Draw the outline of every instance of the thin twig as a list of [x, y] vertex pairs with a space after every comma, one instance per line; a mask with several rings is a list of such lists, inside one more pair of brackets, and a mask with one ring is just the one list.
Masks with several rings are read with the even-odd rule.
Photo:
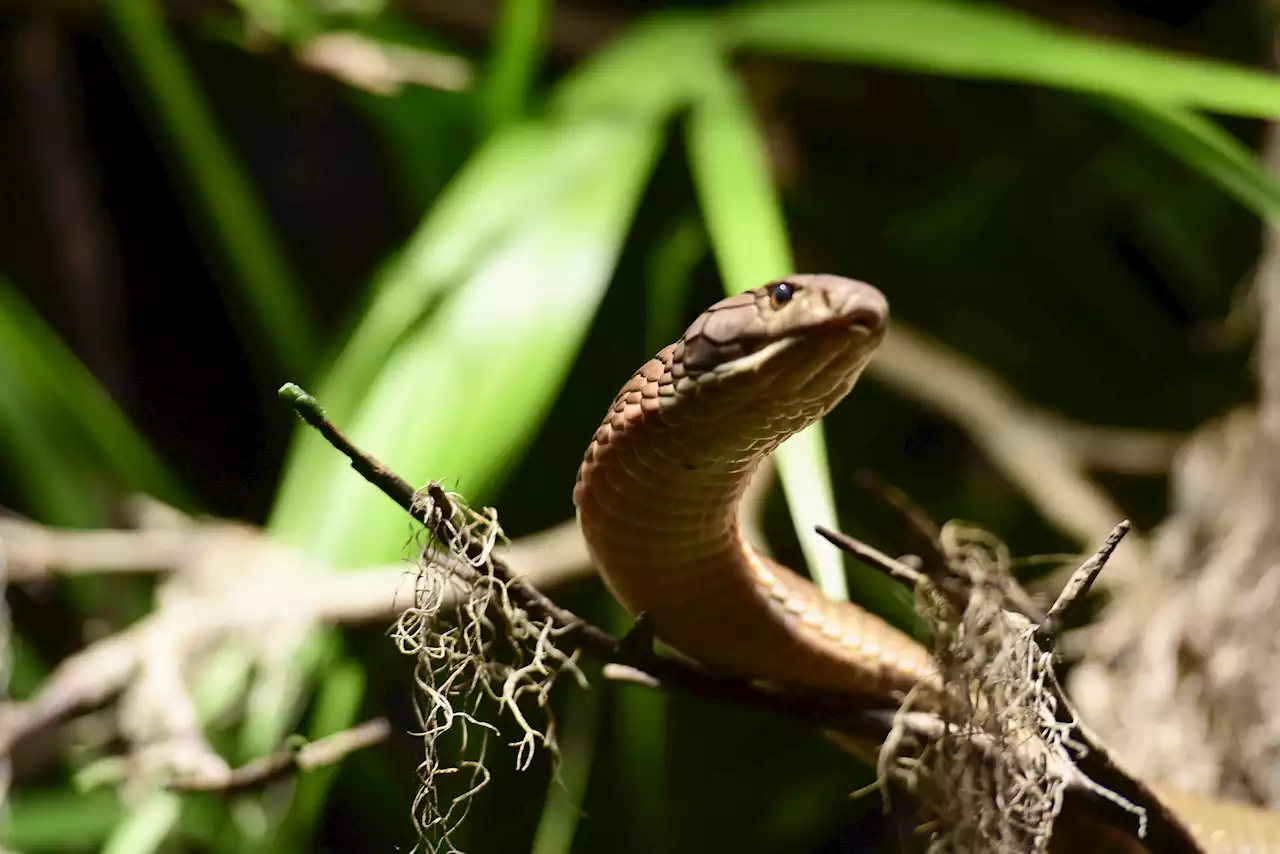
[[1098, 550], [1075, 571], [1041, 624], [1041, 632], [1048, 637], [1053, 637], [1060, 631], [1065, 619], [1073, 607], [1087, 595], [1094, 582], [1121, 541], [1129, 531], [1131, 526], [1129, 520], [1122, 520], [1114, 529]]
[[949, 570], [949, 560], [941, 540], [940, 528], [919, 505], [914, 502], [900, 489], [888, 483], [869, 470], [861, 470], [855, 474], [854, 481], [856, 485], [880, 501], [893, 513], [903, 533], [908, 539], [908, 547], [922, 560], [922, 571], [927, 575], [934, 576]]
[[471, 64], [463, 57], [420, 47], [383, 41], [355, 32], [326, 32], [295, 48], [295, 56], [300, 65], [320, 73], [327, 74], [351, 86], [382, 95], [394, 95], [407, 85], [415, 85], [452, 92], [463, 91], [471, 85], [475, 76]]
[[824, 526], [816, 525], [815, 531], [838, 548], [854, 557], [869, 568], [875, 569], [896, 580], [905, 582], [914, 587], [925, 580], [924, 574], [916, 569], [847, 534], [830, 530]]
[[386, 719], [378, 718], [301, 746], [289, 745], [273, 754], [253, 760], [222, 775], [186, 776], [171, 781], [168, 787], [174, 791], [236, 793], [259, 789], [297, 774], [336, 764], [354, 752], [371, 746], [388, 738], [392, 729]]

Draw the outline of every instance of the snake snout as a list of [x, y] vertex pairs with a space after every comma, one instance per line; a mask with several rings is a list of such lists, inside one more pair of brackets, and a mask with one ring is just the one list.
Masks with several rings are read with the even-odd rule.
[[889, 309], [887, 300], [879, 290], [867, 285], [856, 289], [850, 294], [840, 314], [846, 319], [850, 326], [860, 328], [869, 333], [879, 334], [883, 332], [888, 323]]

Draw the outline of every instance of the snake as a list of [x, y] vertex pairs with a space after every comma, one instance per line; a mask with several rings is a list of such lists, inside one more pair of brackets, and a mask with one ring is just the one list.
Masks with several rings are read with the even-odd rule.
[[[681, 337], [644, 364], [619, 391], [586, 450], [572, 493], [578, 522], [589, 553], [607, 588], [631, 615], [645, 614], [656, 638], [682, 656], [710, 669], [777, 686], [851, 692], [899, 701], [914, 687], [937, 685], [938, 672], [930, 651], [921, 642], [852, 602], [829, 598], [811, 581], [759, 551], [744, 536], [739, 504], [755, 471], [784, 440], [822, 418], [850, 392], [886, 334], [889, 318], [888, 298], [873, 285], [833, 274], [790, 275], [719, 301], [697, 316]], [[1280, 854], [1280, 812], [1161, 789], [1161, 796], [1208, 854]], [[1146, 850], [1135, 841], [1112, 850]]]

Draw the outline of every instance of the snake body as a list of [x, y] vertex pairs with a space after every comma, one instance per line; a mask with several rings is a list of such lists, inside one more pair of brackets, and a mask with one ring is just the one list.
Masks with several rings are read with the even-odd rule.
[[[871, 285], [831, 275], [795, 275], [718, 302], [696, 318], [683, 336], [640, 368], [618, 394], [587, 451], [573, 492], [579, 523], [593, 559], [610, 591], [632, 613], [646, 612], [658, 638], [686, 656], [713, 668], [782, 685], [866, 692], [899, 698], [917, 684], [927, 687], [938, 679], [930, 653], [917, 641], [853, 604], [829, 600], [809, 581], [757, 551], [744, 538], [738, 517], [738, 503], [755, 469], [783, 440], [827, 414], [852, 388], [886, 332], [889, 305], [882, 293]], [[1169, 802], [1205, 850], [1217, 854], [1280, 854], [1280, 816], [1260, 809], [1173, 794]]]

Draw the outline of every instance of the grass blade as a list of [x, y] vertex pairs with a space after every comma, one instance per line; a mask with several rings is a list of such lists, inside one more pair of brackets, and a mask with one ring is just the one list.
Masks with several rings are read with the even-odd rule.
[[1280, 223], [1280, 186], [1268, 173], [1254, 153], [1228, 132], [1208, 118], [1182, 108], [1128, 99], [1098, 98], [1095, 103], [1127, 122], [1169, 153], [1197, 171], [1247, 208], [1271, 223]]
[[[736, 293], [795, 271], [781, 207], [770, 174], [763, 141], [741, 88], [725, 69], [691, 115], [687, 135], [692, 171], [712, 248], [727, 291]], [[836, 526], [836, 512], [823, 433], [820, 423], [796, 435], [781, 446], [776, 453], [783, 488], [802, 549], [816, 582], [831, 598], [848, 599], [848, 589], [841, 556], [813, 531], [813, 525]]]
[[195, 77], [164, 21], [156, 0], [109, 0], [104, 6], [122, 48], [135, 70], [160, 126], [159, 136], [167, 140], [211, 236], [211, 253], [228, 268], [230, 299], [247, 348], [267, 354], [275, 369], [295, 378], [306, 378], [313, 367], [317, 351], [317, 327], [308, 298], [298, 284], [269, 217], [250, 180], [220, 131]]
[[530, 92], [540, 67], [544, 48], [543, 35], [553, 0], [504, 0], [494, 36], [494, 47], [487, 78], [479, 95], [482, 123], [488, 129], [498, 128], [524, 116]]
[[678, 220], [650, 255], [647, 272], [646, 352], [655, 353], [680, 335], [685, 325], [689, 292], [697, 265], [703, 260], [708, 250], [706, 235], [701, 222], [692, 215]]
[[[6, 435], [5, 467], [21, 476], [49, 522], [61, 514], [67, 524], [85, 524], [85, 478], [67, 479], [66, 471], [109, 476], [121, 487], [144, 492], [181, 507], [194, 508], [193, 499], [88, 370], [13, 286], [0, 276], [0, 430]], [[37, 492], [48, 492], [47, 500], [38, 498]]]
[[[598, 683], [594, 690], [574, 690], [568, 698], [560, 734], [561, 757], [551, 783], [530, 849], [531, 854], [567, 854], [571, 852], [599, 741], [599, 733], [606, 695]], [[592, 682], [603, 682], [601, 674], [595, 673]]]
[[737, 47], [830, 61], [851, 62], [960, 77], [1019, 82], [1173, 104], [1256, 118], [1280, 116], [1280, 75], [1209, 59], [1187, 56], [1077, 32], [1045, 22], [1030, 15], [993, 4], [931, 0], [790, 0], [742, 7], [725, 18], [725, 35]]

